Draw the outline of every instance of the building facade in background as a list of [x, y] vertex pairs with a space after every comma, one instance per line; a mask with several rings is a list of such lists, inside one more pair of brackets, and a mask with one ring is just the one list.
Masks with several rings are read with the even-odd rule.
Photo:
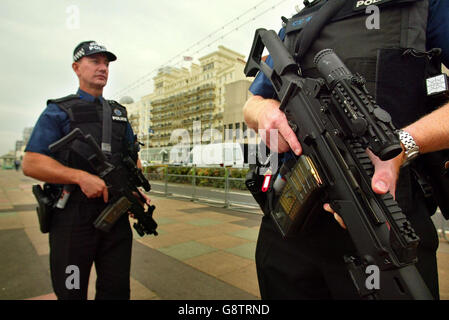
[[[246, 63], [244, 56], [223, 46], [219, 46], [217, 51], [199, 58], [199, 64], [192, 63], [190, 69], [184, 68], [165, 67], [160, 69], [157, 75], [153, 78], [154, 88], [152, 93], [143, 97], [138, 101], [126, 106], [131, 124], [139, 139], [145, 146], [141, 148], [141, 159], [156, 162], [168, 162], [169, 153], [172, 146], [178, 144], [180, 140], [172, 139], [172, 133], [177, 129], [184, 129], [189, 133], [190, 144], [197, 143], [222, 142], [231, 139], [236, 142], [243, 141], [243, 134], [226, 135], [226, 129], [237, 129], [245, 131], [242, 108], [248, 97], [248, 89], [252, 79], [246, 77], [243, 71]], [[219, 136], [210, 134], [212, 128]], [[193, 141], [194, 137], [200, 137], [200, 141]]]
[[24, 155], [24, 151], [32, 132], [33, 127], [25, 127], [22, 132], [22, 140], [16, 140], [15, 143], [14, 150], [12, 150], [6, 154], [0, 156], [0, 168], [5, 169], [12, 169], [14, 166], [14, 162], [17, 160], [21, 162]]
[[246, 79], [244, 80], [239, 80], [225, 85], [225, 109], [223, 115], [223, 121], [224, 129], [223, 138], [227, 141], [242, 143], [255, 142], [247, 140], [253, 138], [257, 135], [254, 130], [248, 129], [243, 116], [243, 107], [245, 103], [249, 98], [251, 94], [249, 90], [248, 90], [252, 82]]

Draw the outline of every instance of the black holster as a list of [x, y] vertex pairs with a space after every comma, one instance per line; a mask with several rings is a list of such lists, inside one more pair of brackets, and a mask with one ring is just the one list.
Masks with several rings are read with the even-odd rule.
[[52, 215], [53, 216], [55, 199], [57, 199], [55, 192], [55, 187], [49, 184], [44, 184], [44, 188], [41, 187], [41, 185], [32, 185], [32, 191], [37, 201], [38, 205], [36, 208], [37, 213], [41, 232], [43, 233], [47, 233], [50, 231]]

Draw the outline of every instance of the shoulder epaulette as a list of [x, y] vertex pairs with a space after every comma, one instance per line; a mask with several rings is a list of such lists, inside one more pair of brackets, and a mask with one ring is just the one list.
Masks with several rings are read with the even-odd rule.
[[72, 94], [61, 98], [55, 99], [51, 99], [47, 101], [47, 105], [51, 103], [57, 104], [60, 103], [71, 100], [76, 99], [80, 99], [80, 95], [76, 94]]
[[125, 109], [126, 109], [126, 107], [114, 100], [107, 100], [110, 105], [112, 106], [112, 105], [121, 107]]
[[122, 109], [127, 115], [127, 111], [126, 107], [114, 100], [108, 100], [108, 104], [109, 103], [111, 107], [118, 108]]

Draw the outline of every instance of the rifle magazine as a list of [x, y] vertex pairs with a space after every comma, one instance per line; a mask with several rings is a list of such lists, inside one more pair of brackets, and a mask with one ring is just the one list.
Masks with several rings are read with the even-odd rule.
[[122, 215], [128, 211], [132, 204], [124, 195], [120, 199], [112, 204], [108, 205], [94, 222], [94, 226], [98, 229], [103, 230], [101, 231], [109, 232], [115, 223]]
[[323, 181], [312, 158], [306, 155], [302, 155], [299, 159], [289, 175], [286, 175], [287, 183], [280, 196], [275, 208], [270, 214], [284, 237], [287, 237], [299, 229], [304, 228], [314, 210], [313, 209], [319, 202], [319, 198], [323, 185]]

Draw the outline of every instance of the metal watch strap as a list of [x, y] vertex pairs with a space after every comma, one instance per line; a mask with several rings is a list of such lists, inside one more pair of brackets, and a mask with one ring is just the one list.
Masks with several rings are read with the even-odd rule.
[[408, 163], [419, 155], [419, 147], [416, 143], [412, 136], [407, 132], [403, 130], [397, 130], [400, 141], [404, 147], [405, 151], [405, 159], [402, 165], [403, 166], [407, 165]]

